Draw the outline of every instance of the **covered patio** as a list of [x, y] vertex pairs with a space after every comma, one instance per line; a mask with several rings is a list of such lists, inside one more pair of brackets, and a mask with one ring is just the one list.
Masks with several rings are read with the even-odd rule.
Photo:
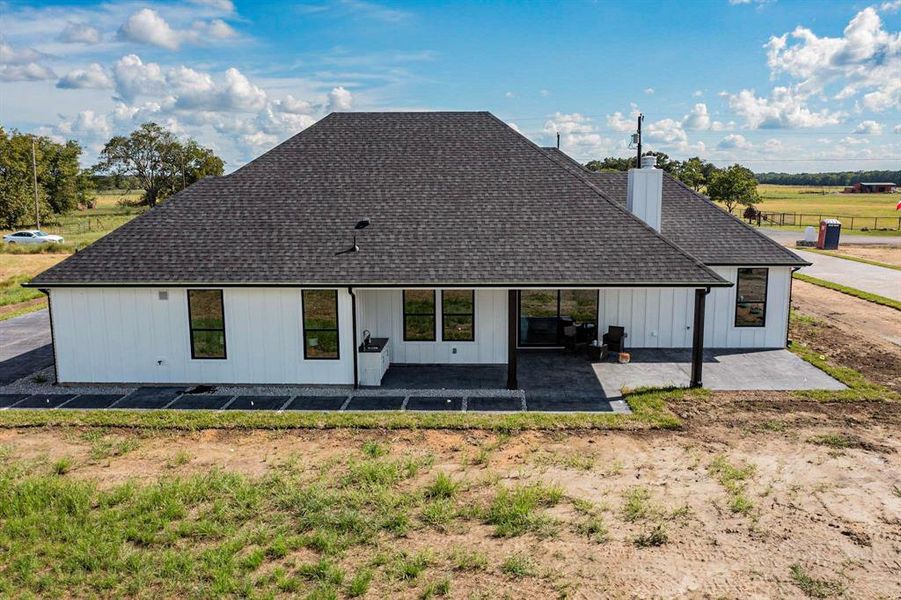
[[508, 374], [508, 365], [391, 365], [382, 381], [381, 390], [419, 390], [442, 391], [448, 394], [463, 395], [475, 398], [503, 391], [510, 393], [521, 392], [528, 410], [552, 411], [610, 411], [626, 407], [617, 405], [611, 406], [591, 362], [582, 355], [575, 355], [557, 350], [518, 350], [517, 354], [518, 372], [518, 390], [507, 390]]

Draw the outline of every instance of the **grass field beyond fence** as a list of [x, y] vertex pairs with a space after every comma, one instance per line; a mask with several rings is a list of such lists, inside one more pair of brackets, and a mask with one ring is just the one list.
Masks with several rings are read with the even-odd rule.
[[901, 194], [849, 194], [841, 193], [842, 187], [804, 186], [786, 186], [766, 184], [760, 184], [757, 189], [762, 201], [755, 207], [763, 213], [775, 213], [778, 224], [784, 220], [779, 215], [785, 214], [784, 222], [786, 226], [796, 227], [817, 226], [821, 218], [838, 218], [842, 223], [844, 229], [860, 230], [861, 228], [898, 230], [901, 226], [901, 212], [894, 209], [901, 198]]

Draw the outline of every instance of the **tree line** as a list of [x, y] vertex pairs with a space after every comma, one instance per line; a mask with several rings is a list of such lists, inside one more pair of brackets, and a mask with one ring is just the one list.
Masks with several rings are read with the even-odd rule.
[[[83, 149], [77, 141], [56, 142], [45, 136], [38, 136], [0, 127], [0, 227], [11, 229], [35, 224], [38, 216], [42, 223], [75, 210], [93, 207], [96, 189], [141, 190], [139, 203], [152, 207], [201, 178], [222, 175], [225, 163], [210, 149], [202, 146], [192, 139], [180, 140], [171, 132], [155, 123], [145, 123], [127, 136], [114, 136], [105, 144], [96, 164], [88, 168], [79, 167]], [[34, 199], [37, 188], [37, 207]]]
[[[670, 158], [666, 153], [649, 151], [642, 156], [655, 156], [657, 167], [681, 181], [687, 186], [698, 192], [703, 191], [711, 200], [722, 203], [731, 214], [737, 206], [745, 206], [744, 216], [751, 218], [757, 214], [754, 205], [761, 201], [757, 192], [757, 180], [752, 170], [737, 164], [722, 169], [697, 156], [681, 161]], [[637, 156], [627, 158], [607, 157], [601, 160], [594, 160], [587, 163], [586, 168], [593, 171], [625, 171], [638, 166]]]
[[788, 185], [837, 186], [849, 186], [859, 182], [891, 182], [901, 185], [901, 170], [870, 170], [868, 171], [852, 171], [817, 173], [789, 173], [771, 172], [759, 173], [755, 176], [760, 183]]

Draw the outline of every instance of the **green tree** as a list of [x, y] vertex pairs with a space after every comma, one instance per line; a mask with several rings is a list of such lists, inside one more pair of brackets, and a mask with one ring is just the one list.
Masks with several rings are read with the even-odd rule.
[[77, 208], [93, 187], [88, 187], [88, 180], [82, 176], [82, 170], [79, 165], [79, 160], [82, 150], [79, 144], [72, 139], [62, 144], [55, 143], [47, 138], [38, 138], [36, 146], [37, 152], [41, 156], [39, 172], [39, 185], [43, 186], [51, 209], [54, 213], [65, 214]]
[[707, 186], [707, 192], [711, 200], [723, 203], [731, 215], [736, 205], [740, 205], [750, 207], [759, 202], [759, 197], [757, 191], [757, 182], [752, 171], [738, 164], [735, 164], [727, 168], [715, 172]]
[[707, 179], [704, 168], [706, 162], [698, 157], [692, 157], [681, 163], [676, 173], [677, 178], [697, 192], [707, 183]]
[[[0, 223], [4, 228], [13, 229], [21, 225], [35, 223], [35, 207], [32, 162], [32, 136], [22, 134], [14, 130], [8, 134], [0, 125]], [[38, 159], [38, 208], [42, 222], [52, 214], [47, 200], [47, 196], [40, 182], [44, 177], [44, 162]], [[39, 159], [43, 158], [40, 153], [36, 153]]]
[[100, 155], [100, 161], [95, 167], [96, 172], [120, 178], [134, 178], [144, 192], [143, 201], [152, 207], [172, 194], [204, 177], [222, 175], [225, 163], [209, 149], [201, 146], [194, 140], [180, 141], [169, 131], [152, 122], [144, 124], [127, 136], [114, 136], [105, 146]]

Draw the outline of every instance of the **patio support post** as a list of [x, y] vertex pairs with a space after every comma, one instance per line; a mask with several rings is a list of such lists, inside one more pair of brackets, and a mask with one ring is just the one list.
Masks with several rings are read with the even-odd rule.
[[695, 289], [694, 319], [693, 330], [692, 363], [690, 388], [698, 388], [702, 387], [702, 371], [704, 346], [703, 348], [705, 313], [706, 297], [711, 288]]
[[517, 372], [516, 324], [517, 300], [516, 290], [510, 289], [508, 292], [508, 316], [507, 381], [507, 389], [513, 390], [518, 389]]

